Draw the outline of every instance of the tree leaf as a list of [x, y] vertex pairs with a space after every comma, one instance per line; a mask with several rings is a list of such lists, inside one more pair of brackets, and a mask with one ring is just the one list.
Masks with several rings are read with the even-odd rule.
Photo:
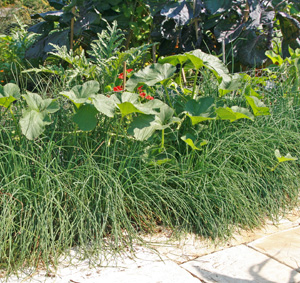
[[147, 84], [148, 86], [152, 86], [160, 82], [162, 82], [172, 77], [176, 71], [176, 67], [175, 67], [168, 63], [164, 64], [155, 63], [133, 74], [128, 81], [126, 85], [126, 88], [130, 91], [134, 91], [134, 90], [138, 84]]

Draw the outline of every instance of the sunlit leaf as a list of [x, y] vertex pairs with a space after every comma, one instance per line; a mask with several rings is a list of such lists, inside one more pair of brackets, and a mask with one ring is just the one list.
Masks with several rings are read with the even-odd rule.
[[228, 107], [224, 108], [220, 108], [216, 109], [216, 112], [219, 118], [223, 120], [230, 120], [230, 122], [236, 121], [236, 120], [245, 118], [248, 119], [253, 120], [254, 118], [253, 114], [248, 110], [248, 109], [236, 106], [234, 106], [230, 108]]
[[9, 83], [4, 86], [0, 85], [0, 106], [6, 107], [7, 108], [9, 107], [11, 103], [20, 98], [20, 91], [19, 87], [15, 84], [11, 83]]
[[265, 115], [270, 115], [269, 108], [265, 106], [265, 104], [260, 100], [257, 97], [253, 96], [245, 96], [247, 101], [251, 107], [254, 115], [256, 116]]
[[186, 135], [181, 137], [182, 140], [187, 144], [194, 150], [200, 150], [198, 151], [203, 150], [200, 148], [208, 143], [208, 142], [209, 141], [205, 140], [201, 142], [196, 141], [196, 139], [192, 134], [188, 133]]
[[163, 82], [173, 76], [177, 68], [168, 63], [164, 64], [155, 63], [155, 64], [150, 65], [143, 69], [133, 74], [128, 81], [126, 85], [126, 89], [130, 91], [132, 91], [136, 88], [138, 84], [145, 84], [149, 86], [153, 86], [159, 82]]
[[299, 159], [295, 157], [292, 157], [290, 153], [289, 153], [285, 156], [283, 156], [281, 155], [279, 150], [277, 148], [275, 151], [275, 155], [279, 163], [289, 161], [295, 161]]

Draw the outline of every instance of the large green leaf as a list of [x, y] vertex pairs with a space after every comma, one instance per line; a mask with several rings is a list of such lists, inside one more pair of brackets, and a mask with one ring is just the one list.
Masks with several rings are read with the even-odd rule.
[[39, 112], [35, 110], [31, 110], [29, 109], [23, 113], [22, 117], [19, 122], [22, 133], [28, 138], [26, 139], [32, 140], [36, 138], [41, 134], [42, 134], [45, 129], [45, 126], [49, 124], [48, 117], [43, 113]]
[[99, 83], [96, 81], [89, 81], [87, 82], [86, 82], [82, 85], [77, 85], [73, 87], [70, 91], [64, 91], [60, 93], [62, 95], [70, 99], [76, 106], [78, 108], [84, 103], [91, 101], [92, 98], [96, 95], [100, 88]]
[[199, 49], [195, 50], [184, 54], [190, 59], [196, 69], [198, 69], [202, 67], [204, 67], [212, 71], [218, 79], [220, 83], [222, 79], [226, 81], [230, 81], [231, 79], [229, 72], [227, 68], [219, 58], [213, 55], [204, 53]]
[[186, 104], [184, 109], [187, 114], [187, 115], [191, 120], [193, 125], [197, 124], [203, 121], [215, 119], [216, 117], [214, 99], [213, 97], [203, 97], [198, 100], [199, 101], [193, 100], [189, 100]]
[[11, 103], [20, 98], [20, 90], [18, 86], [12, 83], [9, 83], [4, 86], [0, 85], [0, 106], [3, 106], [7, 108], [9, 107]]
[[182, 122], [179, 118], [173, 116], [174, 110], [165, 104], [160, 109], [159, 113], [155, 115], [149, 115], [141, 114], [133, 119], [128, 130], [129, 134], [134, 136], [138, 140], [143, 140], [147, 139], [157, 130], [163, 130], [171, 126], [172, 124]]
[[163, 82], [173, 76], [176, 70], [176, 67], [169, 64], [168, 63], [164, 64], [155, 63], [133, 74], [128, 81], [126, 85], [126, 88], [130, 91], [134, 91], [134, 90], [138, 84], [147, 84], [148, 86], [152, 86], [160, 82]]
[[177, 66], [178, 64], [183, 65], [188, 59], [188, 57], [184, 54], [180, 54], [176, 55], [168, 56], [164, 58], [159, 58], [158, 63], [163, 64], [168, 63], [174, 66]]
[[253, 113], [255, 116], [266, 115], [270, 115], [270, 113], [269, 108], [265, 106], [265, 105], [261, 100], [254, 96], [245, 96], [247, 101], [252, 109]]
[[118, 104], [118, 106], [121, 112], [122, 116], [123, 117], [129, 114], [134, 113], [144, 113], [136, 107], [135, 106], [135, 105], [129, 102], [124, 102], [120, 104]]
[[115, 102], [111, 99], [101, 94], [99, 94], [92, 98], [92, 102], [98, 111], [109, 117], [113, 117], [114, 116], [115, 106]]
[[223, 96], [228, 93], [232, 91], [236, 91], [236, 90], [240, 89], [240, 88], [242, 84], [242, 79], [240, 75], [239, 74], [235, 74], [233, 75], [223, 76], [222, 82], [219, 84], [218, 88], [220, 96]]
[[284, 59], [278, 54], [277, 54], [273, 51], [271, 50], [269, 50], [265, 52], [265, 55], [269, 58], [270, 58], [273, 64], [276, 65], [280, 66], [284, 63]]
[[156, 118], [156, 122], [157, 122], [159, 126], [158, 129], [163, 130], [161, 129], [165, 129], [174, 123], [180, 123], [181, 120], [179, 118], [175, 117], [173, 117], [174, 113], [174, 110], [170, 107], [168, 105], [164, 105], [160, 108], [160, 112], [155, 116]]
[[133, 136], [138, 140], [146, 140], [151, 137], [156, 130], [158, 125], [157, 124], [155, 120], [155, 116], [153, 115], [149, 115], [141, 114], [134, 118], [128, 129], [128, 134]]
[[228, 107], [224, 108], [220, 108], [216, 109], [216, 112], [219, 118], [223, 120], [230, 120], [230, 122], [236, 121], [236, 120], [245, 118], [248, 119], [253, 120], [254, 118], [253, 114], [248, 110], [248, 109], [236, 106], [234, 106], [230, 108]]
[[73, 120], [78, 126], [82, 131], [89, 131], [93, 130], [96, 126], [97, 124], [97, 120], [96, 116], [98, 112], [96, 108], [92, 105], [88, 104], [81, 106], [74, 116], [73, 115]]
[[48, 114], [54, 113], [59, 110], [59, 106], [55, 99], [43, 99], [37, 94], [29, 92], [23, 96], [26, 101], [28, 105], [28, 109], [24, 111], [22, 117], [19, 121], [22, 133], [29, 139], [32, 140], [36, 138], [45, 130], [45, 126], [51, 124], [50, 118]]

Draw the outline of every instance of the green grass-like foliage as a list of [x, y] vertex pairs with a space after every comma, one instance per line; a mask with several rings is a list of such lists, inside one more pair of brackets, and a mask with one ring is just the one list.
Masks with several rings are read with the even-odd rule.
[[300, 112], [299, 107], [289, 105], [288, 99], [278, 99], [273, 106], [274, 114], [254, 121], [242, 120], [224, 125], [224, 121], [213, 121], [203, 128], [201, 135], [211, 141], [200, 151], [190, 151], [188, 146], [180, 148], [173, 148], [170, 154], [177, 162], [151, 165], [143, 163], [142, 157], [148, 142], [137, 142], [120, 136], [114, 143], [111, 136], [107, 134], [109, 125], [101, 131], [92, 135], [85, 133], [79, 133], [75, 136], [67, 133], [56, 132], [53, 124], [53, 135], [32, 142], [24, 137], [12, 138], [9, 122], [4, 127], [1, 123], [0, 140], [0, 196], [0, 268], [11, 270], [40, 262], [47, 264], [54, 263], [59, 254], [76, 245], [82, 247], [85, 252], [95, 255], [108, 249], [122, 249], [139, 236], [138, 232], [151, 232], [158, 225], [170, 227], [179, 231], [192, 231], [206, 237], [225, 239], [235, 227], [251, 228], [261, 225], [266, 217], [277, 217], [281, 209], [287, 209], [296, 201], [299, 188], [299, 163], [284, 163], [274, 173], [269, 169], [275, 165], [274, 150], [279, 149], [283, 152], [288, 152], [294, 156], [299, 156], [300, 125]]

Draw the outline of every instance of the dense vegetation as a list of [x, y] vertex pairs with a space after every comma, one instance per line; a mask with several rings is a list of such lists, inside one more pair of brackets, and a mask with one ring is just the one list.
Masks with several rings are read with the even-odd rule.
[[[23, 24], [0, 37], [0, 267], [8, 273], [21, 267], [53, 264], [61, 254], [76, 246], [81, 247], [84, 255], [90, 257], [108, 251], [117, 252], [140, 240], [143, 233], [155, 232], [158, 227], [167, 227], [179, 232], [194, 232], [201, 236], [217, 240], [227, 239], [238, 228], [248, 229], [262, 225], [267, 218], [275, 219], [297, 204], [300, 180], [299, 161], [300, 143], [300, 102], [299, 98], [300, 56], [298, 27], [299, 7], [296, 1], [281, 3], [269, 2], [273, 10], [262, 5], [267, 1], [224, 1], [217, 7], [210, 1], [168, 1], [173, 3], [129, 1], [127, 6], [120, 5], [120, 1], [73, 1], [51, 0], [52, 11], [36, 14], [33, 18], [42, 17], [44, 21], [30, 27]], [[160, 41], [157, 55], [150, 35], [156, 26], [165, 26], [154, 15], [176, 22], [176, 32], [182, 33], [186, 29], [202, 26], [200, 20], [216, 19], [217, 25], [199, 31], [198, 36], [213, 38], [219, 42], [214, 34], [220, 28], [232, 30], [223, 20], [232, 17], [233, 10], [223, 11], [229, 2], [242, 7], [246, 3], [250, 11], [248, 20], [243, 22], [243, 32], [252, 31], [258, 36], [270, 36], [270, 31], [260, 22], [253, 26], [255, 15], [267, 15], [269, 27], [274, 20], [273, 30], [278, 33], [290, 24], [295, 23], [294, 38], [281, 36], [282, 46], [277, 37], [271, 37], [261, 58], [267, 66], [240, 73], [230, 72], [238, 61], [241, 68], [254, 66], [226, 55], [228, 44], [236, 51], [235, 44], [246, 35], [241, 33], [225, 44], [216, 47], [208, 53], [200, 49], [184, 50], [185, 41], [176, 42], [178, 47], [163, 56], [164, 39]], [[134, 37], [135, 29], [146, 29], [145, 37]], [[126, 25], [122, 26], [121, 17], [131, 28], [125, 34]], [[129, 12], [132, 3], [138, 14]], [[67, 39], [59, 44], [56, 38]], [[182, 11], [189, 11], [188, 18]], [[215, 55], [220, 53], [222, 60]]]

